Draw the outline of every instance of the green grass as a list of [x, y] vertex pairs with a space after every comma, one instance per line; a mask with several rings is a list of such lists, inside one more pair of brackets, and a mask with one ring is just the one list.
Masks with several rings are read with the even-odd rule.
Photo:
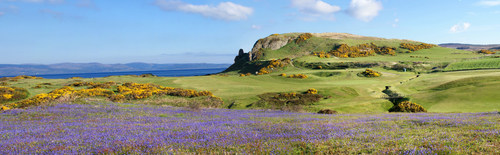
[[481, 69], [496, 69], [500, 68], [500, 58], [483, 58], [485, 59], [470, 60], [452, 63], [445, 68], [444, 71], [453, 71], [462, 70]]
[[447, 72], [424, 75], [411, 81], [409, 81], [397, 87], [399, 89], [406, 95], [410, 96], [412, 101], [422, 105], [430, 112], [471, 112], [494, 111], [500, 111], [500, 95], [498, 95], [498, 88], [500, 85], [500, 70], [477, 70], [475, 71]]
[[[444, 71], [449, 71], [469, 69], [500, 68], [500, 58], [486, 58], [482, 55], [467, 51], [438, 47], [407, 53], [405, 49], [399, 48], [399, 44], [403, 42], [419, 43], [405, 40], [364, 38], [360, 39], [329, 39], [314, 37], [300, 44], [290, 43], [278, 50], [265, 49], [263, 60], [286, 58], [293, 58], [295, 62], [299, 61], [309, 63], [319, 62], [323, 63], [358, 62], [375, 62], [383, 65], [374, 69], [382, 73], [383, 77], [373, 78], [367, 78], [356, 76], [366, 68], [329, 70], [313, 70], [291, 65], [267, 75], [239, 77], [238, 68], [246, 66], [247, 70], [258, 70], [257, 66], [247, 65], [248, 62], [239, 62], [240, 66], [228, 72], [220, 75], [187, 77], [149, 77], [145, 78], [128, 76], [118, 76], [90, 79], [45, 79], [37, 80], [33, 79], [19, 80], [15, 82], [8, 82], [11, 86], [27, 88], [31, 96], [41, 93], [46, 93], [74, 82], [81, 81], [103, 82], [114, 81], [119, 84], [127, 82], [144, 83], [152, 83], [165, 86], [199, 90], [207, 90], [222, 98], [225, 102], [224, 108], [230, 105], [236, 109], [246, 109], [248, 105], [259, 101], [258, 95], [266, 93], [289, 92], [303, 92], [310, 88], [316, 88], [320, 94], [332, 97], [305, 108], [309, 111], [316, 111], [327, 108], [346, 113], [386, 112], [393, 104], [382, 98], [385, 86], [391, 86], [394, 91], [411, 97], [412, 101], [424, 106], [429, 112], [472, 112], [500, 110], [498, 102], [500, 98], [496, 89], [500, 84], [497, 79], [500, 75], [500, 69], [429, 73], [432, 67], [449, 65]], [[308, 55], [313, 51], [329, 51], [336, 45], [344, 43], [352, 46], [372, 42], [379, 46], [385, 46], [398, 47], [396, 56], [379, 55], [367, 57], [349, 58], [320, 58]], [[400, 72], [383, 68], [381, 66], [401, 63], [415, 67], [416, 71], [412, 72]], [[184, 100], [176, 98], [158, 98], [143, 101], [158, 104], [165, 102], [175, 102], [184, 103]], [[291, 74], [306, 74], [310, 78], [304, 79], [286, 78], [278, 75], [282, 73]], [[53, 84], [39, 89], [32, 88], [41, 83], [51, 83]], [[288, 36], [297, 36], [298, 32], [279, 35]], [[416, 73], [423, 71], [419, 78], [416, 78]]]
[[[256, 95], [272, 92], [303, 92], [310, 88], [318, 89], [319, 93], [332, 98], [322, 100], [305, 109], [312, 112], [327, 108], [344, 113], [375, 113], [386, 112], [393, 104], [381, 97], [385, 95], [381, 91], [387, 86], [392, 86], [394, 90], [410, 97], [412, 101], [422, 105], [431, 112], [472, 112], [500, 110], [498, 102], [500, 100], [497, 89], [500, 84], [498, 77], [500, 77], [500, 70], [477, 70], [454, 72], [442, 72], [430, 74], [422, 74], [418, 79], [413, 72], [400, 72], [378, 68], [373, 69], [382, 72], [383, 76], [376, 78], [366, 78], [355, 75], [365, 69], [329, 70], [312, 70], [289, 67], [284, 71], [260, 76], [240, 77], [236, 75], [223, 76], [219, 75], [187, 77], [151, 77], [145, 78], [126, 76], [119, 76], [90, 79], [80, 79], [84, 81], [104, 82], [113, 81], [120, 83], [130, 82], [143, 83], [153, 83], [165, 86], [212, 91], [215, 95], [223, 98], [225, 102], [224, 108], [234, 102], [234, 109], [245, 109], [247, 105], [252, 104], [260, 99]], [[45, 93], [76, 81], [71, 79], [44, 79], [36, 80], [28, 79], [15, 82], [8, 82], [11, 86], [27, 88], [31, 96], [41, 93]], [[136, 103], [147, 103], [174, 102], [185, 102], [184, 100], [175, 98], [161, 99], [148, 99]], [[294, 74], [302, 73], [308, 75], [309, 79], [299, 79], [280, 77], [279, 73]], [[40, 83], [53, 83], [49, 88], [36, 89], [32, 87]], [[473, 77], [487, 77], [485, 78], [475, 78]], [[472, 81], [471, 84], [465, 81]]]

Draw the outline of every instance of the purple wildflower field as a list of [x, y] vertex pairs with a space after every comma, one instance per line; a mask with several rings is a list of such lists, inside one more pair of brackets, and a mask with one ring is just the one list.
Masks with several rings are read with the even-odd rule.
[[133, 154], [198, 153], [202, 154], [217, 153], [233, 154], [237, 153], [248, 154], [408, 154], [500, 154], [500, 116], [499, 112], [479, 113], [427, 113], [405, 114], [344, 114], [328, 115], [259, 110], [206, 109], [199, 111], [191, 111], [180, 108], [157, 106], [126, 104], [58, 104], [50, 106], [33, 107], [26, 109], [14, 109], [0, 114], [0, 154]]

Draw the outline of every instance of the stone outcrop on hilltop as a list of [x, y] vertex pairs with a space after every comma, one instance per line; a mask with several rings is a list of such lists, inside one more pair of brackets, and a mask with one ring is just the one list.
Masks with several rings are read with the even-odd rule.
[[251, 61], [256, 59], [257, 58], [256, 53], [259, 52], [260, 49], [268, 49], [275, 50], [279, 49], [295, 39], [297, 37], [293, 35], [282, 35], [274, 34], [270, 36], [265, 38], [259, 39], [254, 45], [252, 49], [249, 53], [249, 60]]

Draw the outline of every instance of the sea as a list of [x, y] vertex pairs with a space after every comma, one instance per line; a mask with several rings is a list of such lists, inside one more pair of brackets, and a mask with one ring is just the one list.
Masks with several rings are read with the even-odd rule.
[[[143, 71], [138, 71], [116, 72], [109, 72], [87, 73], [81, 73], [59, 74], [51, 74], [29, 75], [32, 76], [41, 77], [47, 79], [65, 79], [73, 77], [90, 78], [95, 78], [113, 76], [129, 75], [133, 75], [152, 74], [161, 77], [171, 77], [194, 76], [199, 76], [212, 74], [219, 73], [225, 70], [227, 68], [213, 68], [209, 69], [193, 69], [171, 70], [165, 70]], [[8, 76], [6, 77], [10, 77], [12, 76]]]

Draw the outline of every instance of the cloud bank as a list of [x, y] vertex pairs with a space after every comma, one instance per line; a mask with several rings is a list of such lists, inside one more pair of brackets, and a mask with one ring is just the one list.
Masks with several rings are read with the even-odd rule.
[[156, 0], [155, 5], [166, 11], [179, 11], [189, 13], [200, 14], [200, 15], [214, 19], [217, 19], [231, 21], [243, 20], [249, 18], [247, 17], [253, 14], [253, 8], [248, 7], [237, 4], [230, 2], [220, 2], [217, 6], [205, 5], [196, 5], [183, 2], [179, 0]]
[[317, 15], [326, 14], [331, 14], [337, 12], [341, 10], [342, 9], [338, 6], [331, 5], [321, 0], [291, 0], [292, 4], [292, 7], [296, 8], [300, 11], [304, 13]]
[[378, 16], [378, 12], [382, 10], [383, 9], [382, 4], [381, 2], [374, 0], [351, 0], [350, 5], [348, 12], [350, 15], [360, 20], [367, 22], [371, 21], [374, 17]]

